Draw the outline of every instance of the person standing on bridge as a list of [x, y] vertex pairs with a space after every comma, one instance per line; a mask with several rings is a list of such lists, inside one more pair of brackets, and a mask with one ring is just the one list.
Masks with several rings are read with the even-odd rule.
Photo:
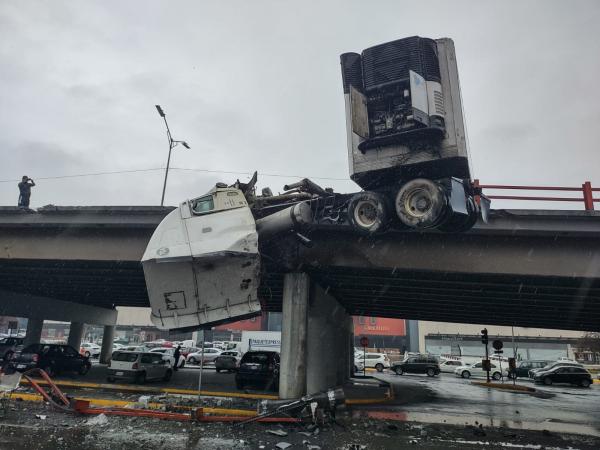
[[35, 186], [35, 182], [27, 176], [23, 176], [21, 181], [18, 185], [19, 190], [20, 194], [19, 193], [18, 207], [23, 208], [29, 208], [31, 192], [31, 187]]

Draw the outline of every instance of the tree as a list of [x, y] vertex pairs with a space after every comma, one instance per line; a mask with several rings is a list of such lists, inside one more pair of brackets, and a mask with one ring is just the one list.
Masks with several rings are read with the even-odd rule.
[[580, 351], [587, 351], [592, 352], [596, 354], [600, 354], [600, 332], [587, 332], [584, 336], [577, 341], [577, 346]]

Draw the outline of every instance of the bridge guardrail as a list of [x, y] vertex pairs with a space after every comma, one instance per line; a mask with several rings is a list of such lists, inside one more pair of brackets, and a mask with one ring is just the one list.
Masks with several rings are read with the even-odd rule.
[[594, 192], [600, 192], [600, 188], [593, 188], [590, 181], [584, 182], [581, 187], [549, 186], [504, 185], [488, 184], [480, 184], [479, 180], [475, 178], [473, 185], [476, 189], [507, 190], [536, 191], [554, 191], [579, 192], [583, 195], [580, 197], [567, 197], [545, 196], [513, 195], [495, 195], [497, 194], [488, 195], [486, 192], [484, 196], [490, 199], [513, 200], [542, 201], [583, 202], [585, 210], [594, 211], [594, 202], [600, 202], [600, 198], [594, 198]]

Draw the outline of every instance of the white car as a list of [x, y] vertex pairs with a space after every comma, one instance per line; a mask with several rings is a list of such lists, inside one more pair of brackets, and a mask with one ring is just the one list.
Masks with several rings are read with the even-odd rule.
[[113, 353], [112, 358], [108, 365], [107, 372], [107, 381], [112, 382], [119, 380], [130, 380], [142, 384], [151, 379], [160, 379], [165, 381], [169, 381], [173, 373], [173, 371], [168, 361], [158, 352], [141, 352], [117, 351]]
[[[163, 358], [169, 361], [170, 367], [174, 367], [175, 363], [175, 358], [174, 354], [175, 352], [175, 348], [165, 347], [163, 348], [154, 348], [150, 350], [150, 353], [160, 353], [164, 355]], [[178, 362], [177, 368], [180, 368], [184, 366], [186, 361], [184, 356], [180, 354]]]
[[[221, 355], [222, 351], [216, 348], [204, 348], [204, 363], [213, 363], [216, 358]], [[202, 350], [194, 353], [188, 354], [187, 358], [187, 362], [191, 364], [199, 364], [202, 359]]]
[[358, 354], [358, 356], [355, 352], [355, 358], [354, 363], [355, 367], [355, 371], [362, 370], [363, 363], [366, 368], [375, 368], [378, 372], [382, 372], [385, 368], [390, 368], [390, 361], [386, 354], [382, 353], [372, 353]]
[[463, 361], [459, 360], [447, 360], [439, 363], [440, 371], [444, 373], [454, 373], [456, 368], [461, 367], [466, 365]]
[[97, 344], [93, 343], [82, 343], [80, 347], [80, 354], [87, 357], [92, 358], [94, 358], [99, 357], [101, 350], [101, 346]]
[[[482, 366], [482, 362], [478, 362], [470, 365], [463, 365], [455, 368], [454, 373], [457, 377], [468, 378], [473, 376], [478, 377], [486, 377], [487, 373]], [[500, 368], [496, 363], [492, 362], [491, 364], [490, 377], [494, 379], [494, 380], [498, 380], [502, 378], [502, 374], [504, 374], [504, 377], [508, 377], [508, 370], [503, 367], [501, 373]]]

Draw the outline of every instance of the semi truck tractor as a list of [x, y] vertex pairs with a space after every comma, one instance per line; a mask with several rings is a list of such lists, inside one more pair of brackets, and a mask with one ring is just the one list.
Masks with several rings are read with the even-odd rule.
[[476, 188], [472, 185], [464, 126], [454, 46], [451, 40], [410, 37], [369, 48], [360, 53], [346, 53], [340, 56], [345, 101], [350, 177], [364, 190], [353, 194], [338, 194], [307, 179], [284, 186], [284, 193], [275, 195], [266, 187], [259, 195], [256, 190], [257, 172], [246, 184], [238, 181], [230, 185], [219, 183], [206, 194], [180, 203], [157, 227], [143, 255], [142, 262], [152, 312], [151, 319], [159, 329], [191, 330], [250, 317], [262, 313], [258, 292], [261, 279], [261, 246], [286, 233], [297, 239], [297, 245], [311, 245], [310, 232], [317, 227], [351, 227], [357, 232], [369, 235], [395, 230], [412, 231], [431, 229], [442, 232], [461, 232], [473, 227], [480, 210]]
[[380, 232], [389, 227], [420, 229], [435, 228], [442, 231], [459, 232], [471, 228], [477, 219], [479, 206], [475, 201], [476, 193], [471, 183], [471, 173], [464, 124], [456, 58], [453, 41], [447, 38], [434, 40], [420, 37], [408, 37], [368, 48], [359, 53], [345, 53], [340, 55], [345, 103], [347, 136], [350, 177], [364, 190], [351, 198], [347, 210], [350, 223], [358, 230], [368, 233]]

